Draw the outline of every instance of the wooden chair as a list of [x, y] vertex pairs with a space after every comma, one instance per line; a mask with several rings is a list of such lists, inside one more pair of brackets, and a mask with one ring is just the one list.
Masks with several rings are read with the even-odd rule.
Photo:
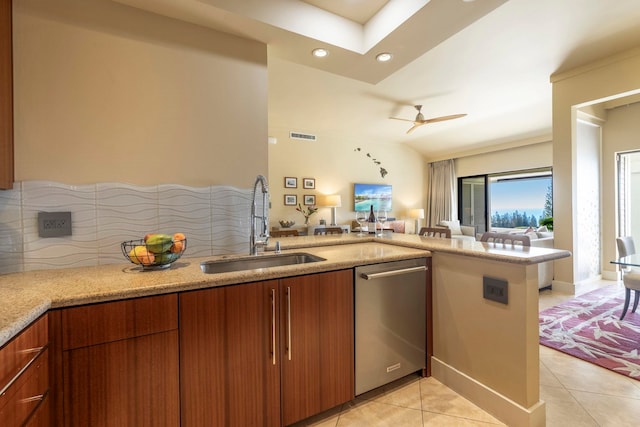
[[297, 236], [299, 235], [297, 230], [293, 229], [286, 229], [282, 230], [274, 230], [270, 231], [270, 236], [273, 237], [280, 237]]
[[520, 243], [523, 246], [530, 246], [530, 240], [529, 236], [518, 234], [517, 235], [504, 233], [490, 232], [485, 232], [481, 237], [480, 242], [486, 242], [505, 245], [510, 244], [514, 247], [516, 243]]
[[451, 231], [449, 228], [439, 227], [422, 227], [418, 233], [420, 236], [429, 237], [442, 238], [446, 238], [451, 239]]
[[343, 229], [339, 227], [326, 227], [324, 228], [316, 228], [314, 231], [314, 235], [324, 235], [339, 234], [343, 234]]

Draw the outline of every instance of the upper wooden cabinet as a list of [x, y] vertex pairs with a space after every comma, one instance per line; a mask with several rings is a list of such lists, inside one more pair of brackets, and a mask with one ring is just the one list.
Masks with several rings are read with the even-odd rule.
[[13, 90], [12, 67], [12, 0], [0, 0], [0, 189], [8, 189], [12, 188], [14, 177], [13, 129]]

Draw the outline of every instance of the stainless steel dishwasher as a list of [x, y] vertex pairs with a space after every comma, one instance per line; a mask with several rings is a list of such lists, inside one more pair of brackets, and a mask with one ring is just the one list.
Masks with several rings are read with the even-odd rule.
[[422, 369], [426, 368], [426, 286], [427, 260], [422, 258], [363, 266], [355, 268], [355, 394], [358, 395]]

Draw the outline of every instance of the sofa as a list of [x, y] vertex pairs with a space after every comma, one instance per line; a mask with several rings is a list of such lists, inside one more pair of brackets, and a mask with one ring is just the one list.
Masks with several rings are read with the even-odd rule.
[[438, 226], [449, 228], [451, 231], [451, 237], [452, 239], [472, 241], [476, 241], [476, 226], [471, 226], [461, 225], [458, 220], [453, 220], [451, 221], [441, 221]]
[[[541, 227], [535, 230], [531, 228], [527, 229], [506, 229], [496, 228], [491, 230], [501, 233], [518, 234], [523, 234], [529, 236], [531, 247], [554, 248], [554, 237], [552, 231], [548, 231], [546, 227]], [[538, 289], [549, 287], [551, 287], [554, 274], [554, 265], [552, 260], [548, 262], [540, 263], [538, 265]]]

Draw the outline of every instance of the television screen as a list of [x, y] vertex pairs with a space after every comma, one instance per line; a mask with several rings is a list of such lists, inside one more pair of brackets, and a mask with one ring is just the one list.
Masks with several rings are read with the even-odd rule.
[[374, 184], [364, 184], [356, 183], [354, 186], [354, 211], [369, 211], [371, 206], [373, 205], [374, 212], [381, 210], [391, 211], [392, 207], [392, 185]]

